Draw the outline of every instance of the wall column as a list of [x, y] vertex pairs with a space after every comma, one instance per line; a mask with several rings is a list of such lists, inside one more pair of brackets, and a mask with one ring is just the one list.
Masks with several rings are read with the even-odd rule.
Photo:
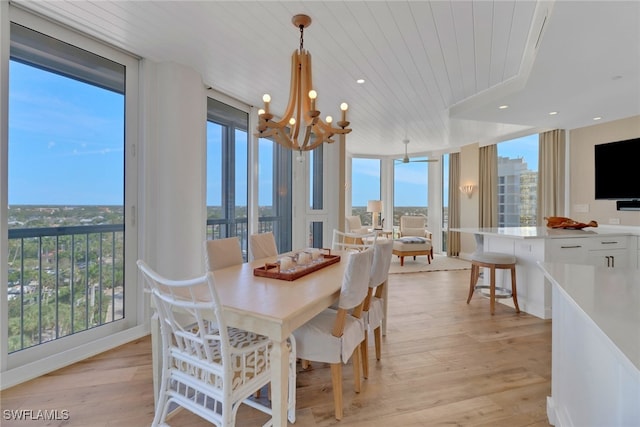
[[206, 234], [205, 182], [206, 178], [206, 92], [200, 75], [190, 68], [174, 63], [154, 63], [146, 60], [143, 65], [143, 80], [145, 84], [143, 91], [143, 115], [142, 190], [144, 212], [140, 212], [143, 239], [141, 255], [159, 273], [171, 278], [195, 277], [204, 273], [204, 259], [203, 244]]

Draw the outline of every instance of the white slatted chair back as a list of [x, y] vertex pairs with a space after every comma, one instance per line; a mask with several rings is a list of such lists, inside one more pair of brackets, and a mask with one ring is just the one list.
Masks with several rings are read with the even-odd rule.
[[[138, 266], [143, 275], [145, 285], [150, 292], [159, 317], [162, 343], [162, 376], [156, 412], [152, 426], [165, 425], [170, 406], [174, 403], [187, 409], [216, 425], [234, 425], [236, 412], [240, 404], [244, 403], [271, 415], [271, 409], [247, 398], [271, 381], [270, 352], [273, 344], [267, 337], [239, 329], [227, 327], [220, 302], [216, 291], [213, 273], [209, 272], [204, 276], [187, 280], [172, 280], [162, 277], [142, 261], [138, 261]], [[191, 320], [185, 323], [186, 315]]]
[[360, 233], [354, 233], [342, 232], [336, 229], [333, 230], [332, 246], [332, 250], [347, 251], [360, 251], [365, 250], [375, 245], [378, 236], [376, 232]]

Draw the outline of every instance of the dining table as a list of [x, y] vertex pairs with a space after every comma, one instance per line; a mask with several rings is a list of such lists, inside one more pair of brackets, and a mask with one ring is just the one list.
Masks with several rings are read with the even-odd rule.
[[[332, 255], [340, 255], [340, 261], [329, 265], [291, 281], [254, 275], [254, 269], [276, 262], [278, 257], [269, 257], [217, 270], [214, 273], [216, 291], [223, 306], [223, 313], [228, 326], [242, 329], [267, 336], [273, 343], [271, 358], [272, 379], [271, 384], [271, 397], [273, 426], [287, 426], [289, 348], [286, 340], [295, 329], [304, 324], [338, 300], [349, 253], [332, 251]], [[161, 369], [161, 338], [158, 319], [155, 315], [151, 323], [154, 395], [157, 400]]]

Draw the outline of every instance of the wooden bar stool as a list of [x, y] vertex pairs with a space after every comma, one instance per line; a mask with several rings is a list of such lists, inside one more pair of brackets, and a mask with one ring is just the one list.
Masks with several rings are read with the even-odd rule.
[[[512, 298], [516, 309], [516, 313], [520, 313], [517, 297], [515, 264], [516, 266], [516, 257], [508, 254], [493, 252], [477, 252], [472, 255], [471, 264], [472, 262], [470, 285], [467, 303], [468, 305], [476, 289], [489, 289], [490, 307], [490, 311], [493, 316], [495, 309], [495, 302], [496, 298]], [[501, 287], [496, 287], [495, 282], [495, 269], [507, 269], [511, 271], [511, 290]], [[490, 285], [477, 285], [480, 269], [482, 267], [490, 269]]]

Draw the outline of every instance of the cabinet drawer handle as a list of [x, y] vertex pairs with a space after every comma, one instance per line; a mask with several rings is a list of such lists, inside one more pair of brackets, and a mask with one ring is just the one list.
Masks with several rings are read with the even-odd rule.
[[602, 241], [601, 244], [616, 244], [619, 242], [615, 241]]
[[580, 248], [583, 246], [579, 245], [573, 245], [571, 246], [561, 246], [561, 249]]

